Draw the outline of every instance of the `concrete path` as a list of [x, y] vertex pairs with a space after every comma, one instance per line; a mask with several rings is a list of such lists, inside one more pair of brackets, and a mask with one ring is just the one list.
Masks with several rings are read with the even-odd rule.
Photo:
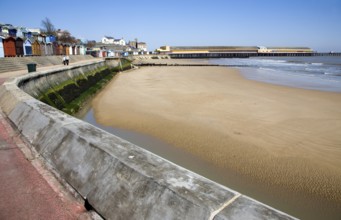
[[[84, 207], [84, 202], [79, 198], [77, 199], [57, 181], [57, 179], [44, 167], [44, 163], [32, 153], [30, 149], [21, 139], [18, 132], [12, 128], [9, 120], [0, 109], [0, 202], [0, 219], [12, 220], [23, 219], [35, 220], [44, 219], [89, 219], [96, 218], [96, 214], [92, 212], [88, 212]], [[27, 70], [13, 72], [0, 74], [0, 86], [7, 78], [27, 74]], [[48, 69], [59, 68], [64, 65], [54, 65], [56, 66], [42, 67], [36, 70], [40, 71]], [[90, 60], [78, 62], [77, 64], [85, 62]]]
[[[29, 74], [27, 69], [23, 70], [13, 71], [10, 72], [0, 73], [0, 85], [7, 79], [13, 77], [15, 77], [26, 74]], [[60, 69], [58, 68], [67, 67], [61, 64], [59, 65], [54, 65], [39, 67], [37, 66], [36, 70], [37, 72], [47, 70]], [[93, 58], [95, 59], [81, 60], [83, 61], [73, 62], [68, 65], [71, 66], [77, 64], [87, 63], [93, 61], [97, 61], [101, 59], [102, 58]]]

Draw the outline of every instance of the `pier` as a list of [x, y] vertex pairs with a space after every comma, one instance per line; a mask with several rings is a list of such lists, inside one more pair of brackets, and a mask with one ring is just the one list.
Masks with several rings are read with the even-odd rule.
[[306, 47], [274, 47], [252, 46], [161, 46], [157, 51], [161, 54], [167, 55], [172, 58], [177, 59], [207, 58], [238, 58], [261, 57], [293, 57], [316, 56], [341, 56], [341, 52], [325, 52], [321, 53], [314, 51], [310, 48]]
[[206, 58], [240, 58], [259, 57], [300, 57], [321, 56], [341, 56], [341, 52], [333, 53], [256, 53], [250, 52], [252, 53], [243, 53], [238, 52], [234, 53], [183, 53], [169, 54], [170, 57], [174, 59], [185, 59]]
[[179, 64], [163, 63], [137, 63], [133, 65], [138, 66], [229, 66], [227, 65], [211, 64]]

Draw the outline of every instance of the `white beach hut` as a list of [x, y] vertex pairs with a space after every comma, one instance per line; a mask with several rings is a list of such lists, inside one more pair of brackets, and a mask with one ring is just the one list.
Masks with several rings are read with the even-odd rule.
[[79, 45], [79, 49], [80, 53], [78, 54], [82, 55], [85, 55], [86, 53], [87, 48], [83, 45]]
[[3, 39], [0, 35], [0, 58], [3, 58], [4, 56], [4, 50], [3, 43]]
[[69, 55], [74, 55], [72, 49], [72, 45], [70, 45], [68, 49], [69, 49]]

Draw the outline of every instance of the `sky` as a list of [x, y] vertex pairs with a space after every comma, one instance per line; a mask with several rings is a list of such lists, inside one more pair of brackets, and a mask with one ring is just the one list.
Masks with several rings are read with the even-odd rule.
[[320, 52], [341, 51], [341, 0], [204, 0], [131, 0], [127, 1], [109, 0], [86, 1], [82, 0], [34, 1], [15, 0], [17, 1], [0, 0], [0, 23], [7, 23], [17, 26], [23, 26], [29, 28], [42, 28], [42, 20], [49, 18], [56, 29], [68, 30], [74, 37], [100, 41], [105, 36], [110, 36], [117, 39], [123, 38], [127, 41], [137, 39], [148, 44], [148, 50], [152, 51], [164, 45], [175, 46], [305, 46]]

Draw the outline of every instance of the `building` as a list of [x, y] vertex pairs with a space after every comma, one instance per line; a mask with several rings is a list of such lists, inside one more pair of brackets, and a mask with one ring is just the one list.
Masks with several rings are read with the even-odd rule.
[[137, 48], [137, 41], [129, 41], [128, 45], [133, 48]]
[[311, 48], [305, 47], [266, 47], [262, 46], [258, 48], [258, 53], [313, 53], [313, 50]]
[[114, 44], [114, 40], [116, 40], [112, 37], [108, 36], [104, 36], [101, 41], [101, 43], [106, 44]]
[[101, 41], [102, 44], [112, 44], [119, 45], [123, 46], [127, 44], [126, 43], [124, 39], [123, 38], [119, 39], [115, 39], [114, 37], [106, 36], [104, 36]]
[[171, 46], [162, 46], [158, 49], [156, 49], [156, 53], [157, 52], [161, 54], [167, 54], [171, 52], [170, 47]]
[[137, 49], [140, 51], [147, 52], [147, 44], [144, 42], [138, 42], [137, 45]]
[[114, 39], [114, 44], [117, 45], [125, 46], [126, 44], [125, 40], [122, 38], [120, 39]]

